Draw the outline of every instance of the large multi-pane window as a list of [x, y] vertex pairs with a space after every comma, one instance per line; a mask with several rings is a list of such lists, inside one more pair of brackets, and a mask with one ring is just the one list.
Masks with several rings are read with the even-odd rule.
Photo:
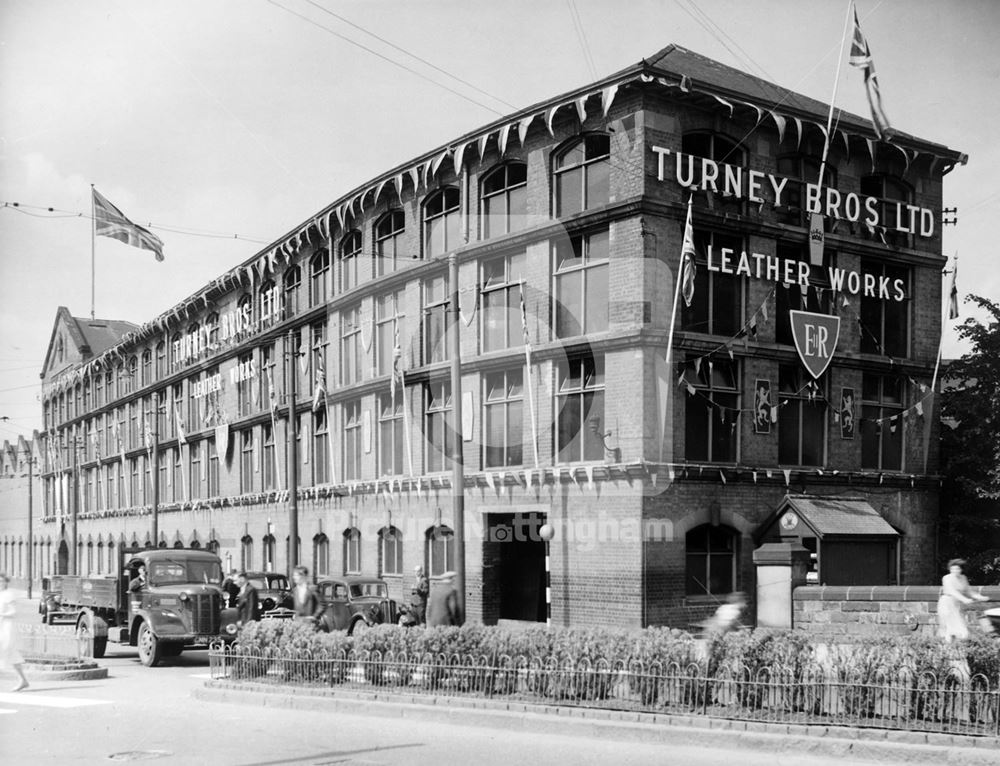
[[527, 166], [523, 163], [508, 163], [495, 168], [486, 174], [482, 182], [482, 209], [483, 237], [488, 238], [505, 234], [525, 228], [527, 224]]
[[269, 422], [261, 425], [262, 457], [261, 472], [262, 476], [261, 487], [264, 490], [271, 490], [276, 488], [275, 443], [274, 430], [272, 424]]
[[311, 456], [313, 464], [313, 481], [315, 485], [323, 484], [329, 481], [329, 425], [327, 415], [328, 409], [321, 407], [312, 413], [313, 452]]
[[686, 583], [686, 594], [693, 596], [717, 596], [736, 591], [736, 583], [739, 535], [735, 530], [723, 525], [704, 524], [691, 530], [685, 535], [686, 565], [685, 577]]
[[357, 286], [364, 279], [365, 275], [361, 273], [361, 268], [360, 264], [363, 250], [361, 232], [357, 230], [351, 230], [343, 239], [341, 245], [341, 291], [345, 292]]
[[423, 341], [423, 360], [425, 364], [444, 361], [450, 358], [451, 334], [455, 330], [449, 326], [448, 315], [450, 303], [449, 285], [447, 275], [428, 278], [423, 284], [423, 315], [422, 319]]
[[310, 305], [315, 306], [325, 303], [329, 295], [330, 255], [327, 247], [321, 247], [313, 256], [309, 262], [310, 270]]
[[401, 575], [403, 571], [403, 540], [402, 535], [396, 527], [390, 526], [382, 528], [379, 532], [380, 558], [380, 575]]
[[727, 358], [713, 360], [687, 361], [685, 368], [685, 380], [695, 389], [692, 394], [689, 390], [685, 400], [685, 458], [690, 461], [723, 462], [736, 462], [739, 421], [739, 377], [736, 363]]
[[[730, 138], [718, 134], [706, 132], [694, 132], [683, 135], [681, 153], [687, 157], [687, 164], [680, 167], [679, 180], [692, 188], [701, 189], [704, 185], [708, 194], [695, 196], [696, 204], [724, 212], [740, 213], [743, 206], [742, 196], [724, 194], [727, 172], [739, 173], [740, 188], [744, 188], [748, 181], [742, 177], [742, 170], [745, 164], [745, 154], [742, 148]], [[712, 182], [704, 177], [702, 164], [698, 157], [713, 160], [719, 167], [719, 179], [713, 183], [719, 193], [714, 193]]]
[[200, 440], [189, 445], [189, 486], [191, 499], [197, 499], [203, 497], [202, 490], [203, 469], [202, 468], [202, 457], [204, 441]]
[[[809, 286], [804, 288], [798, 283], [788, 284], [782, 283], [776, 284], [775, 299], [776, 342], [794, 346], [789, 310], [798, 310], [824, 314], [832, 313], [834, 306], [829, 279], [829, 268], [832, 262], [830, 251], [825, 251], [823, 268], [811, 268]], [[779, 243], [777, 247], [778, 260], [810, 263], [810, 258], [806, 245], [784, 245]]]
[[359, 574], [361, 571], [361, 533], [357, 528], [353, 527], [345, 531], [343, 536], [344, 570], [344, 574]]
[[396, 210], [388, 212], [379, 219], [374, 227], [375, 247], [375, 267], [377, 276], [382, 276], [393, 272], [398, 269], [405, 255], [403, 251], [403, 238], [405, 223], [403, 211]]
[[554, 288], [556, 336], [562, 338], [608, 330], [609, 302], [608, 284], [609, 274], [609, 231], [604, 229], [557, 240], [554, 249]]
[[311, 347], [311, 367], [313, 375], [313, 387], [309, 393], [313, 395], [314, 403], [316, 403], [316, 396], [318, 389], [322, 388], [323, 397], [329, 388], [329, 382], [327, 372], [327, 326], [325, 318], [311, 325], [310, 329]]
[[897, 210], [906, 210], [906, 205], [912, 201], [912, 189], [896, 175], [879, 173], [862, 177], [860, 184], [860, 192], [863, 197], [871, 197], [877, 200], [876, 207], [881, 228], [872, 230], [862, 224], [862, 231], [872, 238], [893, 247], [912, 247], [913, 234], [904, 230], [909, 220], [897, 221]]
[[404, 399], [402, 391], [397, 391], [395, 398], [391, 393], [380, 394], [378, 398], [378, 436], [379, 476], [404, 474]]
[[276, 386], [276, 381], [279, 375], [275, 373], [275, 346], [273, 344], [260, 347], [260, 369], [257, 383], [259, 393], [257, 394], [261, 408], [269, 411], [278, 405], [277, 390], [272, 390], [272, 386]]
[[429, 576], [434, 577], [453, 570], [455, 565], [454, 542], [454, 532], [448, 527], [438, 524], [427, 531], [425, 542], [425, 553], [426, 561], [425, 570]]
[[779, 396], [778, 421], [779, 463], [785, 465], [820, 466], [824, 465], [826, 436], [826, 419], [827, 405], [819, 387], [799, 364], [779, 365]]
[[399, 307], [402, 297], [402, 291], [394, 291], [375, 297], [375, 341], [376, 375], [380, 376], [392, 374], [396, 363], [398, 336]]
[[161, 380], [167, 375], [167, 365], [166, 346], [165, 342], [161, 341], [156, 345], [156, 351], [155, 372], [157, 380]]
[[255, 455], [254, 434], [252, 428], [248, 428], [240, 432], [240, 450], [241, 454], [240, 469], [240, 489], [242, 493], [248, 493], [254, 491]]
[[208, 437], [205, 441], [205, 458], [207, 462], [206, 481], [207, 479], [206, 494], [209, 497], [217, 497], [220, 495], [219, 472], [219, 453], [217, 447], [216, 437], [214, 435]]
[[283, 275], [283, 288], [284, 310], [286, 317], [291, 317], [298, 313], [300, 306], [299, 297], [299, 293], [301, 285], [301, 270], [297, 265], [288, 268]]
[[360, 382], [363, 376], [363, 367], [364, 353], [362, 337], [362, 329], [361, 306], [357, 304], [342, 311], [340, 317], [341, 341], [341, 378], [344, 385]]
[[[779, 157], [777, 163], [778, 176], [787, 179], [781, 194], [780, 205], [775, 211], [778, 220], [783, 223], [798, 226], [809, 226], [810, 214], [807, 208], [806, 185], [819, 183], [820, 158], [804, 154], [795, 154]], [[826, 164], [823, 187], [829, 189], [837, 189], [837, 172], [831, 165]], [[825, 227], [828, 231], [835, 220], [826, 218], [824, 209], [817, 211], [824, 214]]]
[[152, 372], [153, 359], [151, 350], [147, 349], [142, 352], [141, 359], [141, 373], [140, 384], [144, 386], [149, 384], [153, 381]]
[[604, 370], [604, 355], [585, 355], [571, 356], [559, 362], [556, 369], [557, 380], [556, 395], [557, 426], [556, 455], [559, 462], [569, 463], [583, 461], [599, 460], [603, 458], [603, 444], [599, 435], [603, 429], [605, 387]]
[[424, 415], [425, 429], [425, 460], [427, 472], [443, 471], [451, 467], [453, 446], [455, 438], [454, 431], [449, 421], [453, 403], [450, 382], [437, 381], [428, 383], [425, 388], [426, 406]]
[[904, 425], [903, 381], [899, 376], [864, 373], [862, 380], [862, 400], [860, 429], [862, 442], [862, 468], [884, 470], [902, 470], [903, 437]]
[[711, 247], [713, 262], [719, 264], [723, 248], [731, 250], [738, 259], [743, 249], [742, 239], [735, 236], [697, 230], [694, 235], [697, 269], [691, 306], [682, 303], [682, 325], [686, 331], [733, 337], [743, 326], [743, 277], [707, 269], [707, 255]]
[[428, 258], [445, 253], [461, 245], [461, 227], [460, 194], [456, 187], [447, 187], [429, 196], [423, 211], [424, 241], [424, 257]]
[[249, 373], [253, 360], [253, 353], [249, 352], [238, 356], [237, 381], [236, 385], [238, 416], [242, 417], [250, 415], [254, 410], [254, 397], [253, 393], [254, 381]]
[[[910, 298], [911, 294], [910, 283], [911, 275], [909, 267], [870, 259], [861, 262], [862, 280], [873, 280], [876, 286], [887, 285], [887, 292], [877, 290], [874, 296], [862, 295], [860, 299], [860, 316], [861, 352], [887, 356], [899, 359], [909, 357]], [[902, 300], [898, 300], [897, 290], [902, 293]]]
[[520, 307], [522, 296], [522, 284], [526, 263], [526, 252], [517, 252], [483, 262], [481, 291], [482, 299], [482, 345], [485, 352], [522, 345], [524, 336]]
[[484, 433], [483, 464], [485, 468], [516, 466], [523, 465], [523, 435], [524, 401], [523, 373], [520, 369], [485, 374], [483, 380], [484, 390], [483, 394], [484, 412], [483, 429]]
[[171, 499], [179, 502], [187, 499], [184, 495], [183, 488], [182, 469], [183, 471], [181, 449], [179, 446], [171, 448], [170, 452], [171, 466], [171, 474], [170, 479], [171, 491]]
[[360, 399], [344, 403], [343, 408], [343, 480], [357, 480], [361, 478], [362, 437], [362, 411]]
[[610, 139], [606, 134], [585, 135], [559, 153], [555, 160], [554, 175], [554, 185], [556, 217], [562, 217], [607, 204], [610, 198]]

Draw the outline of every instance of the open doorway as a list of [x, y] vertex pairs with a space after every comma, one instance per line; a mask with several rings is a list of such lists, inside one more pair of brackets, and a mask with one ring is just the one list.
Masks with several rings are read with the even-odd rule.
[[490, 586], [485, 595], [494, 602], [484, 607], [499, 619], [527, 622], [545, 622], [547, 610], [545, 587], [545, 544], [539, 534], [539, 529], [545, 522], [543, 513], [516, 514], [487, 514], [487, 527], [484, 542], [484, 562], [490, 562], [492, 576], [484, 579], [484, 585]]
[[57, 574], [64, 575], [69, 573], [69, 553], [67, 544], [65, 540], [61, 540], [59, 544], [57, 552]]

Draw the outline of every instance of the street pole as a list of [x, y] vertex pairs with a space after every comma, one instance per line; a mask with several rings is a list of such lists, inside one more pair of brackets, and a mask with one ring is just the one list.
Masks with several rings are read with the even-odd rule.
[[158, 452], [159, 422], [160, 398], [158, 392], [154, 392], [153, 397], [154, 406], [153, 417], [152, 476], [152, 538], [154, 546], [158, 546], [159, 537], [158, 520], [159, 480], [159, 457]]
[[294, 330], [290, 330], [288, 336], [289, 382], [289, 414], [287, 458], [288, 470], [289, 505], [289, 533], [287, 575], [291, 582], [294, 567], [297, 565], [298, 541], [298, 514], [297, 495], [298, 473], [297, 429], [296, 414], [296, 357], [298, 356], [293, 339]]
[[466, 592], [464, 494], [464, 474], [462, 416], [462, 395], [460, 338], [459, 334], [460, 320], [457, 255], [453, 252], [449, 256], [449, 280], [451, 284], [451, 299], [449, 309], [451, 316], [451, 383], [453, 407], [453, 440], [452, 470], [453, 516], [455, 548], [455, 563], [457, 575], [456, 589], [458, 594], [460, 613], [465, 616]]
[[28, 506], [27, 563], [28, 573], [26, 593], [29, 600], [32, 598], [33, 568], [33, 503], [32, 494], [33, 472], [33, 462], [34, 458], [33, 449], [29, 446], [28, 453]]
[[72, 474], [71, 523], [71, 549], [70, 553], [71, 573], [79, 576], [78, 564], [78, 526], [79, 484], [77, 446], [76, 436], [66, 436], [72, 442]]

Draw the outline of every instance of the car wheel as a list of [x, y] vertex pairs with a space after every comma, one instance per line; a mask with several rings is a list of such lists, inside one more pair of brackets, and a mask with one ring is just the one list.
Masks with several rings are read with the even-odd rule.
[[140, 626], [138, 636], [138, 645], [139, 657], [142, 664], [148, 667], [153, 667], [157, 665], [161, 658], [162, 650], [161, 643], [149, 627], [147, 622], [143, 622]]
[[352, 623], [348, 632], [348, 636], [358, 636], [368, 631], [370, 627], [364, 619], [359, 618]]

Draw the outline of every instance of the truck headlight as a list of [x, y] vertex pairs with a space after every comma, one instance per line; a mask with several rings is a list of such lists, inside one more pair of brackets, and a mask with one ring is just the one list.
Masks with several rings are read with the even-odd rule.
[[238, 629], [236, 623], [231, 623], [226, 626], [225, 631], [230, 635], [235, 635]]

